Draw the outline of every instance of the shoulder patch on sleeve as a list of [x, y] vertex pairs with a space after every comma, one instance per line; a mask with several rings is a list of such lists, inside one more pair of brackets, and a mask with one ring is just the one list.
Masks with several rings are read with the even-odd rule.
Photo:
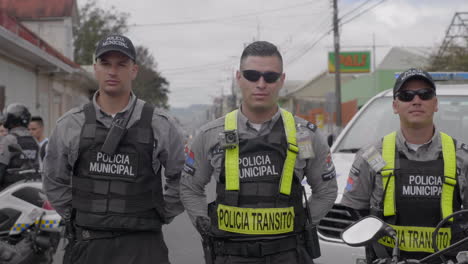
[[356, 165], [353, 165], [350, 170], [351, 174], [356, 175], [354, 176], [359, 176], [360, 172], [360, 170], [356, 167], [354, 166]]
[[211, 153], [213, 156], [221, 154], [224, 154], [224, 149], [220, 147], [222, 146], [219, 143], [217, 144], [211, 149]]
[[332, 159], [331, 154], [329, 151], [326, 157], [326, 159], [325, 168], [321, 176], [323, 181], [328, 181], [336, 177], [336, 172]]
[[189, 149], [186, 153], [186, 158], [183, 170], [184, 170], [184, 172], [192, 176], [195, 174], [195, 170], [194, 165], [195, 161], [194, 160], [194, 153], [190, 150]]
[[315, 124], [308, 122], [306, 126], [308, 128], [312, 131], [315, 132], [317, 128], [317, 126]]

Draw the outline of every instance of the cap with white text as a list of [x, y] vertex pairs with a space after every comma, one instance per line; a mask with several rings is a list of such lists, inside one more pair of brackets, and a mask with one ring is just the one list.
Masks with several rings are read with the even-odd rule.
[[106, 37], [101, 40], [98, 44], [95, 53], [95, 60], [101, 56], [105, 53], [112, 51], [120, 52], [127, 56], [134, 61], [136, 61], [136, 52], [133, 44], [130, 39], [126, 37], [121, 35], [114, 34]]
[[423, 70], [415, 68], [410, 68], [399, 75], [395, 83], [393, 90], [393, 95], [394, 99], [397, 93], [404, 85], [407, 81], [416, 79], [417, 80], [421, 80], [425, 81], [429, 84], [431, 88], [435, 90], [436, 88], [435, 84], [430, 74]]

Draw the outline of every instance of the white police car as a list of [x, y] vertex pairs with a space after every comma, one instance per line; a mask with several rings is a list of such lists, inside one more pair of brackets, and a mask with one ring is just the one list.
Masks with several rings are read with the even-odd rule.
[[[393, 114], [392, 107], [393, 95], [391, 89], [382, 92], [375, 96], [367, 102], [341, 132], [331, 148], [332, 156], [337, 172], [338, 190], [338, 197], [332, 209], [320, 223], [318, 227], [322, 256], [314, 262], [321, 264], [366, 264], [364, 248], [355, 248], [347, 246], [340, 238], [341, 232], [357, 219], [356, 215], [339, 204], [347, 184], [353, 184], [347, 182], [350, 169], [354, 160], [355, 153], [364, 146], [381, 138], [387, 134], [399, 128], [399, 115]], [[468, 94], [468, 73], [431, 73], [432, 77], [436, 81], [436, 92], [439, 104], [439, 109], [435, 116], [435, 124], [441, 130], [461, 142], [468, 143]], [[465, 84], [448, 84], [448, 82], [437, 82], [439, 80], [458, 80], [466, 78]]]

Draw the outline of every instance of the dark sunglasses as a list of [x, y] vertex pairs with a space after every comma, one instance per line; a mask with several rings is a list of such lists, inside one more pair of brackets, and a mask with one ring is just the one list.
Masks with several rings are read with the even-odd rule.
[[428, 88], [422, 88], [424, 89], [412, 90], [404, 90], [397, 93], [396, 96], [399, 100], [405, 102], [409, 102], [413, 100], [416, 95], [418, 95], [421, 100], [429, 100], [433, 98], [436, 95], [435, 90]]
[[269, 71], [265, 72], [262, 72], [254, 70], [244, 70], [243, 69], [242, 74], [244, 78], [251, 82], [257, 82], [262, 76], [266, 83], [273, 83], [277, 81], [280, 77], [282, 73], [273, 72]]

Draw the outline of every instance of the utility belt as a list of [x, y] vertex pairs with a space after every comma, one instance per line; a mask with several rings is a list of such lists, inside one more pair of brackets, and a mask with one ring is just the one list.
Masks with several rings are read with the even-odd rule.
[[214, 251], [216, 256], [231, 255], [249, 257], [261, 257], [295, 249], [300, 245], [304, 245], [304, 239], [299, 235], [293, 235], [288, 237], [276, 239], [268, 240], [248, 240], [238, 241], [218, 239], [214, 239], [213, 242]]

